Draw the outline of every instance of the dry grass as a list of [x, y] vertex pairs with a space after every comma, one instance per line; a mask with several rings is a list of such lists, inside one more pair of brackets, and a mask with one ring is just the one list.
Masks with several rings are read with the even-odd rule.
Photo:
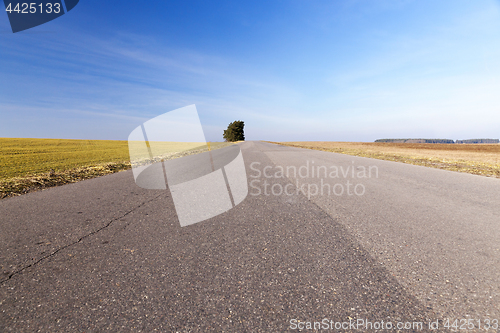
[[[18, 195], [46, 188], [75, 182], [113, 173], [131, 168], [128, 145], [128, 141], [96, 140], [35, 139], [22, 139], [0, 138], [0, 199]], [[170, 159], [203, 152], [208, 150], [206, 146], [180, 143], [174, 150], [169, 142], [168, 146], [173, 149], [171, 155], [162, 159]], [[214, 142], [210, 144], [212, 150], [225, 147], [233, 143]]]
[[277, 144], [340, 153], [345, 154], [400, 162], [474, 174], [500, 178], [500, 144], [435, 144], [413, 143], [374, 143], [352, 142], [281, 142]]
[[113, 162], [111, 163], [75, 168], [58, 172], [52, 171], [45, 173], [41, 173], [22, 176], [24, 177], [13, 177], [0, 180], [0, 199], [23, 194], [51, 187], [77, 182], [82, 180], [89, 179], [125, 170], [130, 169], [130, 162]]

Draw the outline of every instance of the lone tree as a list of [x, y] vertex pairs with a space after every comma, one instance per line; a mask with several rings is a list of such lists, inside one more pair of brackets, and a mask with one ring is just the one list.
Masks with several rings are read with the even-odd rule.
[[224, 138], [226, 142], [243, 141], [245, 140], [244, 133], [244, 122], [242, 121], [234, 121], [229, 124], [227, 130], [224, 130], [223, 138]]

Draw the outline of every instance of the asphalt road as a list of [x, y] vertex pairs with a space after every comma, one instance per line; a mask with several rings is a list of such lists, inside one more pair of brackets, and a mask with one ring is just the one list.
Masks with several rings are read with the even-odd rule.
[[[248, 197], [233, 209], [208, 220], [181, 228], [169, 190], [146, 190], [136, 186], [131, 171], [124, 172], [0, 201], [0, 332], [272, 332], [297, 331], [299, 319], [303, 325], [328, 319], [329, 325], [338, 322], [404, 323], [423, 322], [423, 328], [403, 331], [430, 331], [427, 324], [439, 320], [439, 332], [443, 331], [443, 320], [469, 318], [480, 322], [500, 318], [500, 180], [396, 163], [255, 142], [240, 144], [250, 185]], [[350, 331], [369, 331], [361, 324], [357, 330]]]

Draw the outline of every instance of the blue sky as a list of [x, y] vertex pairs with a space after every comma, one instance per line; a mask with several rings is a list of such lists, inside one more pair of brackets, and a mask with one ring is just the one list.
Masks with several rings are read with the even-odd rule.
[[340, 141], [372, 141], [379, 138], [413, 137], [461, 139], [474, 138], [500, 138], [500, 2], [488, 0], [464, 1], [347, 0], [343, 1], [169, 1], [82, 0], [74, 9], [56, 20], [16, 34], [11, 33], [6, 12], [0, 14], [0, 137], [22, 137], [126, 140], [132, 130], [146, 120], [180, 107], [196, 104], [208, 141], [222, 141], [222, 132], [232, 120], [244, 120], [247, 139], [284, 141], [311, 140]]

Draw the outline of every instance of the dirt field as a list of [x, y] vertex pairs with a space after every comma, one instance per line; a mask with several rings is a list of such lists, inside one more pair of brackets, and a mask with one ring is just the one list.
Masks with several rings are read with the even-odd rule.
[[388, 160], [449, 170], [500, 178], [500, 144], [435, 144], [413, 143], [379, 143], [347, 142], [279, 142], [279, 144], [304, 148], [335, 152], [344, 154]]

